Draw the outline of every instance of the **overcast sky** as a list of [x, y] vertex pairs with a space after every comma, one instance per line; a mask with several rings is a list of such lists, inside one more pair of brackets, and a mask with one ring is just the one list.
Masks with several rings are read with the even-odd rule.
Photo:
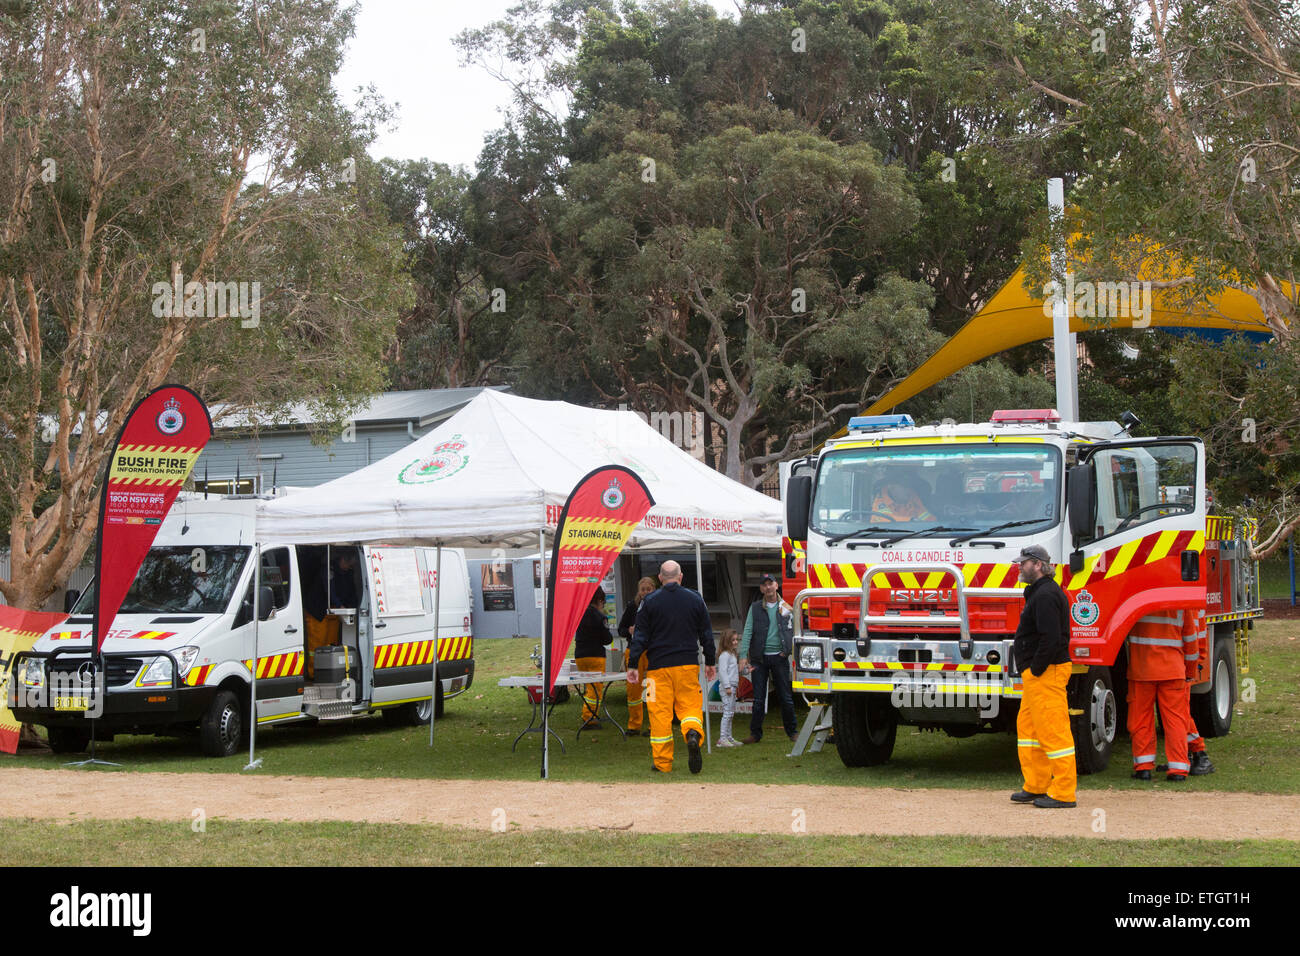
[[[399, 107], [397, 119], [369, 150], [374, 158], [429, 159], [450, 164], [474, 165], [486, 132], [501, 126], [501, 109], [509, 103], [509, 88], [477, 67], [461, 67], [452, 39], [463, 30], [499, 19], [518, 0], [361, 0], [354, 39], [335, 85], [350, 103], [355, 100], [351, 90], [371, 83], [388, 103]], [[719, 11], [734, 12], [732, 0], [709, 0]]]

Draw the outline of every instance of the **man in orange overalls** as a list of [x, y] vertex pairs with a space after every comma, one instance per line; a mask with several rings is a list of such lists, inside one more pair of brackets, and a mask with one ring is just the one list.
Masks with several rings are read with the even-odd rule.
[[[698, 651], [703, 650], [707, 680], [711, 682], [716, 676], [714, 642], [708, 610], [702, 597], [697, 592], [681, 587], [681, 565], [670, 560], [662, 564], [659, 576], [662, 587], [644, 599], [637, 613], [632, 642], [628, 647], [629, 660], [636, 661], [644, 652], [649, 660], [645, 683], [649, 714], [653, 772], [671, 772], [674, 750], [672, 720], [675, 712], [687, 745], [689, 770], [698, 774], [702, 768], [703, 699], [698, 670]], [[628, 682], [637, 682], [640, 676], [636, 669], [628, 669]]]
[[[1188, 678], [1184, 683], [1184, 710], [1183, 715], [1187, 730], [1188, 753], [1190, 768], [1188, 772], [1191, 776], [1204, 775], [1214, 772], [1215, 768], [1208, 756], [1205, 743], [1196, 726], [1190, 707], [1192, 686], [1209, 677], [1209, 642], [1204, 608], [1193, 612], [1185, 612], [1182, 632], [1184, 656], [1188, 670]], [[1157, 772], [1168, 772], [1168, 764], [1163, 764], [1156, 767]]]
[[1188, 757], [1188, 681], [1195, 673], [1196, 659], [1188, 660], [1183, 645], [1193, 646], [1196, 640], [1194, 631], [1189, 642], [1184, 642], [1184, 618], [1194, 613], [1191, 609], [1160, 612], [1145, 616], [1135, 623], [1128, 639], [1128, 727], [1131, 737], [1135, 780], [1151, 780], [1156, 758], [1156, 734], [1155, 709], [1158, 705], [1165, 733], [1166, 781], [1185, 782], [1190, 768]]

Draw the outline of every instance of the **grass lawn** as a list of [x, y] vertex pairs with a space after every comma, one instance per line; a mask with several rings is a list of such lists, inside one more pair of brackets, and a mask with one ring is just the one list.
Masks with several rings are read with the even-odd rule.
[[1260, 562], [1260, 594], [1265, 598], [1290, 599], [1291, 595], [1290, 569], [1287, 551], [1285, 545], [1280, 551], [1267, 560]]
[[[533, 673], [528, 655], [535, 641], [520, 639], [476, 641], [477, 676], [471, 691], [447, 702], [446, 716], [438, 721], [436, 747], [427, 748], [428, 728], [390, 728], [377, 716], [330, 724], [289, 726], [264, 730], [257, 743], [265, 774], [507, 779], [536, 780], [540, 764], [540, 735], [528, 735], [512, 754], [510, 744], [527, 723], [529, 711], [523, 690], [497, 688], [500, 676]], [[769, 714], [765, 739], [759, 746], [713, 751], [700, 778], [675, 773], [656, 782], [667, 787], [701, 781], [869, 786], [1014, 789], [1021, 783], [1012, 736], [987, 734], [963, 740], [901, 727], [892, 761], [881, 768], [845, 768], [831, 745], [821, 753], [790, 759], [778, 716]], [[1197, 789], [1281, 793], [1300, 793], [1300, 621], [1263, 621], [1254, 632], [1250, 678], [1255, 682], [1255, 701], [1239, 703], [1230, 736], [1208, 742], [1218, 772], [1206, 781], [1195, 781]], [[552, 743], [552, 779], [599, 782], [651, 781], [648, 738], [621, 739], [616, 731], [588, 732], [575, 742], [579, 705], [576, 698], [556, 709], [554, 726], [566, 742], [567, 754]], [[200, 756], [195, 738], [122, 737], [99, 747], [99, 757], [123, 763], [123, 769], [96, 772], [164, 771], [237, 772], [246, 764], [247, 753], [221, 760]], [[1151, 787], [1129, 780], [1129, 743], [1123, 736], [1106, 772], [1081, 779], [1083, 789]], [[60, 754], [8, 758], [18, 765], [56, 769], [71, 759]], [[609, 709], [623, 722], [626, 714], [623, 685], [613, 685]], [[684, 745], [678, 737], [678, 755], [684, 764]]]
[[205, 833], [193, 833], [188, 822], [91, 821], [69, 824], [0, 819], [0, 864], [63, 866], [153, 865], [186, 866], [261, 865], [317, 865], [323, 860], [345, 860], [353, 866], [425, 865], [488, 866], [570, 865], [598, 860], [632, 866], [735, 865], [901, 866], [918, 865], [971, 866], [1007, 865], [1108, 866], [1294, 866], [1296, 845], [1288, 841], [1206, 841], [1165, 839], [1146, 841], [1074, 838], [1024, 839], [973, 837], [788, 836], [729, 834], [636, 834], [604, 832], [539, 831], [492, 833], [431, 825], [209, 821]]

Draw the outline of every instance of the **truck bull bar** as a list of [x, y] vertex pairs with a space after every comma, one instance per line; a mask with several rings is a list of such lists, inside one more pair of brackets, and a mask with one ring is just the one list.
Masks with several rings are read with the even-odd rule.
[[[11, 680], [16, 680], [20, 663], [26, 659], [44, 660], [46, 664], [45, 674], [46, 688], [51, 680], [51, 665], [61, 656], [87, 655], [85, 659], [98, 669], [102, 668], [104, 679], [103, 691], [106, 695], [109, 689], [107, 663], [110, 658], [141, 659], [141, 670], [146, 670], [154, 658], [165, 657], [171, 661], [171, 684], [168, 690], [178, 690], [182, 687], [178, 661], [170, 651], [164, 650], [97, 652], [89, 645], [59, 647], [47, 652], [30, 650], [18, 652], [14, 655], [11, 667]], [[97, 657], [100, 663], [95, 665]], [[16, 683], [13, 689], [18, 690]]]
[[[868, 566], [862, 575], [862, 586], [860, 590], [851, 588], [812, 588], [801, 591], [796, 597], [793, 611], [794, 635], [796, 639], [803, 636], [803, 608], [807, 600], [821, 598], [842, 598], [857, 593], [860, 602], [859, 621], [859, 640], [865, 651], [870, 649], [869, 626], [945, 627], [957, 627], [959, 631], [958, 649], [962, 657], [968, 659], [972, 656], [974, 647], [969, 628], [964, 577], [960, 569], [948, 563], [876, 564]], [[882, 572], [925, 573], [940, 572], [952, 578], [957, 601], [957, 616], [945, 614], [921, 616], [873, 615], [868, 613], [871, 583], [875, 575]]]

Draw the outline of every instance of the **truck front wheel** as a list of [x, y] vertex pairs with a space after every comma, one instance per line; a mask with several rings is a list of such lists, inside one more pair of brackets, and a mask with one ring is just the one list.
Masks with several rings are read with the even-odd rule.
[[841, 760], [848, 767], [873, 766], [888, 762], [895, 744], [898, 717], [889, 697], [881, 694], [853, 692], [832, 694], [832, 723], [834, 740]]
[[1211, 684], [1208, 692], [1191, 694], [1191, 711], [1198, 731], [1205, 739], [1226, 736], [1230, 730], [1237, 693], [1235, 643], [1230, 630], [1227, 637], [1218, 636], [1214, 639], [1210, 665]]
[[202, 752], [210, 757], [228, 757], [234, 755], [247, 740], [243, 709], [237, 696], [232, 690], [222, 689], [216, 694], [200, 722], [200, 740]]
[[1109, 667], [1092, 665], [1086, 672], [1072, 676], [1067, 691], [1068, 705], [1071, 711], [1082, 711], [1070, 717], [1072, 734], [1074, 739], [1076, 767], [1079, 774], [1091, 774], [1103, 771], [1108, 765], [1119, 724], [1119, 708]]

